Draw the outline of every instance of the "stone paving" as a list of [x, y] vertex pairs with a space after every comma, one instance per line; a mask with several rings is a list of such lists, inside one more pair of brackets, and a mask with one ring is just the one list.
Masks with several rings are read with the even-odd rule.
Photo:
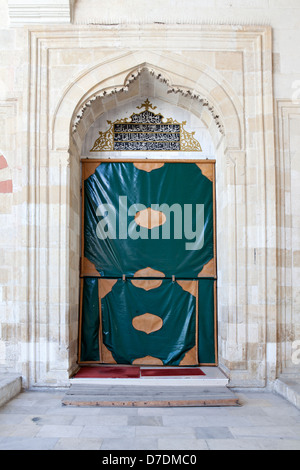
[[22, 393], [0, 408], [0, 450], [183, 450], [300, 450], [300, 410], [278, 395], [268, 392], [236, 392], [243, 406], [238, 407], [208, 408], [114, 408], [70, 407], [62, 406], [61, 402], [64, 391], [28, 391]]

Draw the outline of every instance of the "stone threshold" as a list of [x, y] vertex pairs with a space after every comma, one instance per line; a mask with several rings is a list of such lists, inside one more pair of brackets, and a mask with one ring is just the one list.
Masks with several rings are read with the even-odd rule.
[[76, 378], [70, 379], [70, 385], [79, 384], [94, 385], [99, 384], [108, 386], [113, 385], [124, 385], [149, 386], [186, 386], [221, 387], [227, 386], [229, 381], [223, 372], [217, 367], [201, 367], [201, 369], [205, 375], [201, 376], [162, 377], [152, 377], [130, 378]]
[[299, 409], [300, 409], [300, 375], [292, 374], [283, 374], [274, 382], [274, 391], [281, 396], [291, 403]]
[[103, 385], [100, 379], [97, 384], [72, 384], [70, 388], [66, 393], [62, 400], [64, 406], [124, 407], [185, 407], [240, 406], [238, 398], [234, 393], [225, 386], [221, 387], [185, 386], [161, 386], [119, 385]]
[[22, 389], [22, 380], [21, 376], [15, 373], [10, 372], [6, 370], [0, 370], [0, 406], [2, 406], [20, 393]]

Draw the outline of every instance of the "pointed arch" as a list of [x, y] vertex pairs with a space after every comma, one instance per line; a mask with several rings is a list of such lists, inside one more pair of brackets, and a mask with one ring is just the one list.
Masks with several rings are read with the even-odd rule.
[[[53, 150], [69, 148], [68, 135], [78, 132], [82, 135], [87, 131], [86, 127], [92, 123], [103, 111], [100, 106], [101, 98], [111, 96], [113, 100], [118, 93], [129, 91], [130, 86], [140, 74], [145, 69], [158, 80], [163, 81], [168, 85], [168, 93], [178, 93], [183, 96], [188, 97], [205, 105], [206, 109], [213, 118], [218, 129], [224, 132], [227, 142], [227, 148], [234, 150], [243, 150], [243, 129], [242, 122], [243, 110], [239, 99], [232, 87], [219, 75], [217, 71], [203, 64], [190, 65], [184, 62], [183, 57], [165, 57], [157, 53], [144, 51], [128, 53], [86, 70], [71, 86], [66, 89], [57, 106], [52, 125], [52, 146]], [[85, 124], [81, 126], [83, 114], [85, 118]], [[148, 59], [139, 62], [138, 59]]]

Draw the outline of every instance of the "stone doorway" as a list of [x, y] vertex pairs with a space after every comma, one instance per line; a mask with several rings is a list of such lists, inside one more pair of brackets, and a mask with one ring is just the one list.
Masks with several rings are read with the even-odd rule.
[[[80, 162], [84, 140], [88, 131], [101, 115], [119, 107], [124, 100], [146, 97], [161, 99], [170, 105], [187, 110], [203, 121], [215, 149], [218, 253], [218, 299], [219, 363], [233, 384], [262, 387], [276, 378], [276, 278], [276, 260], [272, 255], [274, 248], [274, 226], [276, 228], [273, 112], [272, 108], [271, 29], [263, 27], [242, 28], [201, 26], [189, 28], [169, 26], [156, 29], [157, 43], [145, 35], [137, 45], [130, 27], [119, 32], [130, 48], [103, 49], [104, 45], [111, 47], [115, 32], [107, 29], [105, 39], [100, 30], [87, 31], [83, 28], [68, 30], [63, 38], [60, 30], [30, 31], [31, 83], [30, 105], [31, 115], [29, 134], [32, 142], [36, 142], [37, 128], [41, 137], [36, 145], [29, 145], [28, 170], [34, 190], [31, 194], [30, 205], [36, 223], [28, 225], [28, 245], [35, 253], [34, 261], [28, 264], [28, 336], [30, 358], [25, 365], [24, 374], [30, 384], [67, 383], [77, 366], [80, 236]], [[74, 62], [78, 61], [72, 80], [65, 64], [71, 49], [74, 53]], [[82, 67], [87, 48], [91, 49], [91, 37], [94, 45], [92, 66]], [[140, 92], [138, 83], [143, 71], [147, 71], [147, 92]], [[56, 68], [61, 81], [42, 73], [47, 62], [49, 71]], [[153, 83], [166, 86], [166, 93], [159, 95], [159, 87], [150, 92]], [[43, 211], [44, 197], [40, 187], [45, 188], [46, 213]], [[45, 258], [49, 269], [45, 274]], [[46, 324], [46, 329], [36, 326]]]

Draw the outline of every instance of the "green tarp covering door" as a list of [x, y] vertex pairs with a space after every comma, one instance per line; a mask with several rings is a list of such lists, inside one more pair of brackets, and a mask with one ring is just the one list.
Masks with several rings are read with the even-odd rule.
[[175, 163], [144, 164], [124, 162], [106, 162], [99, 164], [88, 162], [89, 169], [83, 172], [83, 222], [82, 280], [80, 338], [80, 363], [152, 364], [175, 366], [183, 365], [216, 364], [216, 342], [214, 208], [213, 164]]

